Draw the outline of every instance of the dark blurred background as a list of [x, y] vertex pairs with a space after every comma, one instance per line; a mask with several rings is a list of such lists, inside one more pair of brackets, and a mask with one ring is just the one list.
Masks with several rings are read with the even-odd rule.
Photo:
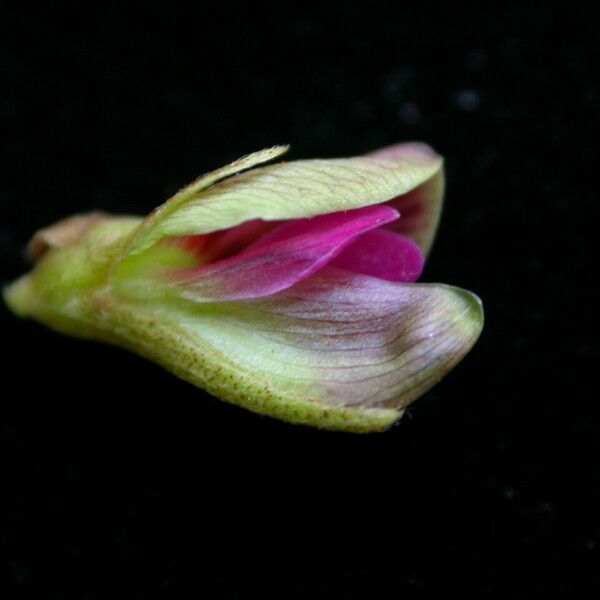
[[424, 279], [460, 285], [480, 294], [488, 321], [480, 342], [459, 367], [415, 405], [397, 427], [384, 434], [365, 436], [322, 432], [268, 420], [220, 402], [125, 351], [62, 337], [32, 322], [17, 321], [2, 306], [2, 399], [0, 403], [0, 495], [7, 503], [0, 513], [0, 586], [5, 598], [226, 598], [273, 597], [289, 599], [431, 597], [559, 592], [575, 599], [600, 592], [600, 420], [596, 411], [598, 355], [592, 333], [597, 305], [591, 234], [598, 224], [598, 145], [597, 22], [585, 3], [571, 3], [568, 9], [500, 3], [436, 9], [429, 3], [347, 3], [313, 9], [285, 4], [269, 11], [229, 6], [192, 12], [166, 3], [130, 11], [111, 3], [81, 12], [5, 7], [0, 26], [0, 119], [2, 126], [0, 205], [0, 279], [4, 284], [28, 269], [22, 250], [32, 232], [70, 213], [94, 208], [144, 214], [197, 175], [251, 151], [277, 143], [292, 143], [291, 159], [353, 155], [402, 140], [426, 140], [447, 158], [448, 189], [444, 219]]

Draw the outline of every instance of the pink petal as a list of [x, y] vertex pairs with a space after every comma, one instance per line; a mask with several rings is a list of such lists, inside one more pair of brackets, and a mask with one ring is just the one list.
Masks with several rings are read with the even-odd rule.
[[415, 282], [421, 274], [424, 264], [424, 256], [417, 244], [400, 234], [382, 229], [377, 229], [364, 234], [349, 245], [331, 262], [330, 266], [395, 282]]
[[354, 210], [323, 215], [311, 218], [284, 222], [236, 256], [192, 270], [183, 271], [176, 275], [176, 284], [184, 297], [198, 301], [222, 301], [263, 297], [287, 288], [308, 277], [329, 263], [358, 236], [398, 218], [397, 211], [387, 206], [377, 205]]

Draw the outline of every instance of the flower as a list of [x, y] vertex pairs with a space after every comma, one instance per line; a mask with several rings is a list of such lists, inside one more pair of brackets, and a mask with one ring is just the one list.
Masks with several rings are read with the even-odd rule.
[[100, 213], [71, 217], [35, 234], [28, 249], [36, 263], [33, 271], [5, 289], [5, 300], [17, 315], [32, 317], [64, 333], [121, 345], [156, 362], [177, 375], [216, 396], [262, 414], [322, 428], [363, 432], [383, 430], [401, 417], [407, 404], [419, 397], [462, 359], [478, 338], [483, 322], [482, 304], [473, 293], [443, 284], [416, 284], [437, 228], [443, 195], [442, 159], [425, 144], [399, 144], [359, 158], [284, 162], [256, 167], [285, 153], [287, 147], [275, 147], [248, 155], [191, 183], [145, 218], [108, 216]]

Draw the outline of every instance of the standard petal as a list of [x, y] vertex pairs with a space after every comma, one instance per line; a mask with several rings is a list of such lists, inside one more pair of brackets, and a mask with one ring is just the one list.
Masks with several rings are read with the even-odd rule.
[[349, 243], [366, 232], [398, 219], [398, 212], [391, 208], [382, 205], [285, 222], [237, 255], [202, 267], [177, 273], [174, 277], [174, 288], [179, 291], [181, 296], [199, 302], [226, 301], [262, 297], [281, 291], [308, 277], [331, 262]]
[[[475, 342], [482, 328], [483, 315], [480, 301], [471, 293], [444, 285], [397, 284], [328, 268], [283, 292], [261, 300], [212, 304], [174, 304], [167, 302], [157, 306], [140, 303], [118, 318], [131, 324], [125, 335], [146, 341], [127, 344], [186, 379], [225, 400], [273, 417], [323, 428], [357, 431], [375, 431], [384, 429], [400, 417], [405, 407], [428, 389], [461, 360]], [[163, 340], [160, 344], [152, 343], [155, 338]]]
[[124, 254], [139, 254], [162, 238], [203, 234], [230, 228], [246, 221], [261, 219], [267, 221], [304, 218], [382, 203], [409, 192], [431, 179], [442, 167], [441, 159], [436, 154], [407, 153], [393, 158], [376, 156], [325, 160], [304, 160], [278, 164], [257, 168], [219, 182], [207, 188], [172, 199], [152, 213], [126, 246]]
[[368, 275], [389, 281], [402, 282], [415, 282], [420, 276], [424, 266], [424, 256], [417, 244], [409, 239], [402, 235], [382, 228], [368, 232], [362, 235], [343, 250], [330, 264], [331, 266], [357, 273]]
[[[439, 168], [434, 175], [420, 186], [405, 194], [397, 197], [387, 203], [400, 211], [401, 219], [392, 225], [391, 228], [405, 235], [417, 243], [426, 255], [430, 252], [441, 215], [445, 183], [443, 169]], [[380, 149], [367, 155], [372, 157], [396, 160], [423, 160], [439, 158], [432, 148], [423, 143], [403, 143]]]

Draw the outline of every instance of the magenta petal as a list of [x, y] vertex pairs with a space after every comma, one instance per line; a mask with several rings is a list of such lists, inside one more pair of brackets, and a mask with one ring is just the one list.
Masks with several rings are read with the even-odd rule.
[[359, 235], [397, 219], [399, 215], [395, 209], [381, 204], [359, 209], [292, 221], [284, 222], [236, 256], [189, 271], [181, 272], [176, 276], [176, 282], [183, 296], [198, 301], [219, 301], [255, 298], [269, 295], [287, 288], [311, 275], [328, 264]]
[[330, 265], [342, 269], [371, 276], [390, 281], [401, 282], [415, 282], [421, 274], [424, 264], [424, 256], [417, 244], [400, 234], [382, 229], [378, 229], [364, 234], [349, 245], [332, 261]]

